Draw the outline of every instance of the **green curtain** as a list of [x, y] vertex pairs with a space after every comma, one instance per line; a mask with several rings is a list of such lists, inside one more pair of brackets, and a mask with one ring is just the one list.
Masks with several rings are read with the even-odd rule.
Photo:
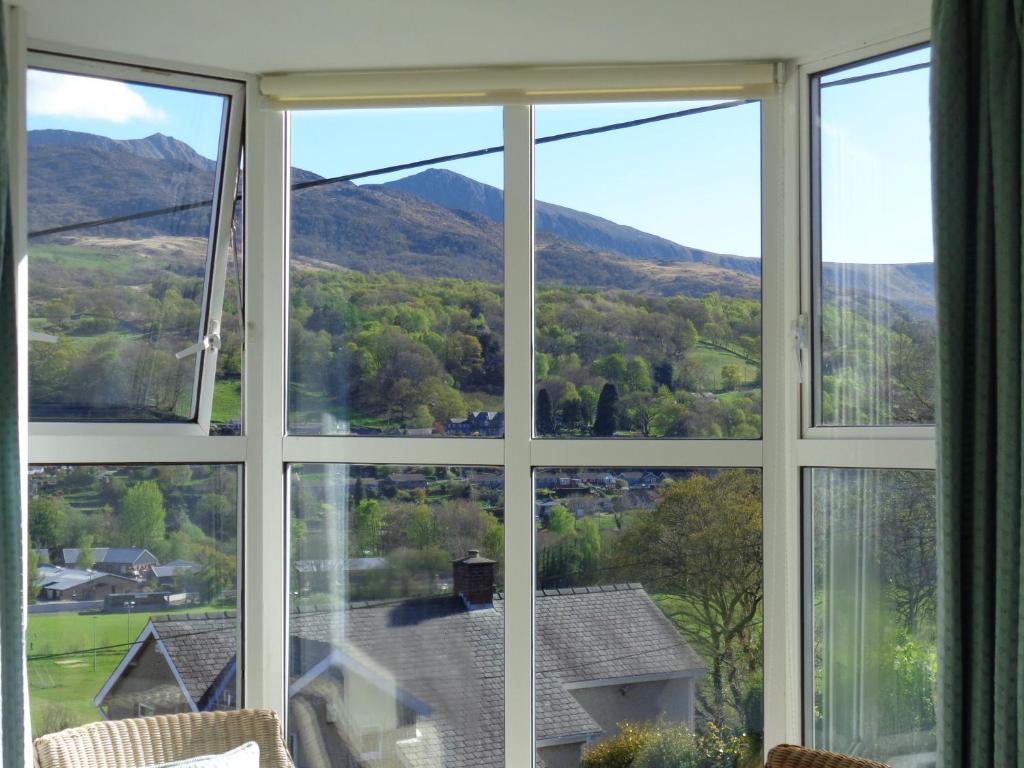
[[0, 715], [2, 723], [2, 742], [0, 746], [0, 762], [4, 767], [25, 765], [26, 749], [25, 729], [27, 705], [25, 690], [24, 633], [25, 600], [24, 589], [25, 534], [22, 524], [18, 435], [17, 346], [15, 298], [15, 257], [11, 233], [9, 146], [7, 130], [8, 73], [6, 63], [6, 32], [4, 14], [0, 9], [0, 523], [2, 530], [0, 541]]
[[1022, 538], [1022, 394], [1024, 329], [1022, 325], [1022, 171], [1022, 0], [936, 0], [933, 9], [932, 124], [934, 223], [940, 353], [939, 464], [939, 679], [938, 683], [939, 763], [942, 768], [1024, 766], [1024, 609], [1021, 592], [1024, 545]]

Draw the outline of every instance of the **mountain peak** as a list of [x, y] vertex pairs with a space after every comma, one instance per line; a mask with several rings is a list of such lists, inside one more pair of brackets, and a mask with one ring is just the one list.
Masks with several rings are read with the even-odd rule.
[[133, 155], [150, 159], [177, 161], [207, 171], [215, 170], [216, 162], [201, 155], [186, 143], [174, 137], [157, 132], [141, 139], [114, 139], [99, 135], [59, 129], [28, 130], [28, 147], [55, 146], [70, 146], [87, 147], [108, 152], [126, 152]]

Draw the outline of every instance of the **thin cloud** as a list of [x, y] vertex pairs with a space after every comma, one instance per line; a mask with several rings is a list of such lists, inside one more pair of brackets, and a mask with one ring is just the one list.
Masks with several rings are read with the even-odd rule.
[[120, 123], [125, 123], [134, 120], [164, 120], [166, 116], [162, 111], [149, 105], [143, 96], [124, 83], [110, 80], [35, 70], [29, 70], [27, 78], [27, 113], [33, 117], [61, 117], [98, 120]]

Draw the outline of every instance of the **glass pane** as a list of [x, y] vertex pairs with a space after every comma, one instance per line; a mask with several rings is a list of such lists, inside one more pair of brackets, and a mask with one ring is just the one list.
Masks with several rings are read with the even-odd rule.
[[[536, 433], [541, 436], [581, 437], [758, 438], [761, 433], [761, 253], [760, 104], [657, 104], [538, 107], [536, 165], [536, 326], [535, 331]], [[606, 129], [591, 135], [563, 135], [598, 128]]]
[[[39, 420], [188, 421], [194, 417], [197, 359], [194, 354], [178, 359], [175, 354], [196, 343], [202, 329], [211, 219], [226, 97], [41, 70], [28, 71], [28, 179], [31, 418]], [[204, 202], [208, 203], [178, 211], [174, 206]]]
[[588, 468], [536, 470], [536, 672], [535, 685], [537, 756], [547, 766], [598, 768], [633, 765], [730, 767], [760, 764], [763, 714], [763, 582], [761, 476], [758, 470], [730, 469], [677, 470]]
[[[503, 222], [502, 111], [497, 108], [444, 108], [292, 113], [292, 209], [291, 216], [288, 429], [294, 434], [333, 434], [503, 437], [503, 393]], [[468, 159], [444, 161], [445, 156], [490, 148], [490, 152]]]
[[99, 720], [199, 710], [233, 709], [238, 705], [235, 677], [238, 642], [238, 539], [241, 468], [233, 465], [107, 465], [31, 466], [29, 475], [30, 603], [28, 609], [27, 660], [33, 736]]
[[816, 747], [887, 761], [894, 766], [935, 765], [936, 595], [936, 528], [935, 477], [932, 471], [873, 469], [814, 469], [808, 471], [813, 518], [813, 632], [813, 674], [814, 738]]
[[504, 548], [503, 474], [500, 469], [472, 467], [416, 467], [345, 465], [296, 465], [290, 469], [291, 593], [288, 740], [297, 768], [325, 768], [329, 766], [467, 766], [497, 768], [504, 766], [504, 602], [502, 595]]
[[820, 76], [815, 82], [819, 105], [816, 257], [818, 261], [816, 423], [826, 425], [884, 425], [933, 423], [935, 419], [935, 352], [936, 330], [931, 218], [929, 119], [929, 50], [921, 49]]

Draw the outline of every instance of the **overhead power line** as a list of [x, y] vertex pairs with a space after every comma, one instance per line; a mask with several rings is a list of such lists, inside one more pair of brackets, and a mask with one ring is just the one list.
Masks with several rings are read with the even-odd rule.
[[[290, 188], [292, 192], [357, 180], [454, 161], [474, 158], [503, 152], [504, 144], [464, 152], [445, 155], [348, 174], [294, 183]], [[746, 105], [755, 100], [744, 100], [711, 105], [672, 112], [654, 116], [610, 124], [538, 138], [534, 142], [539, 145], [613, 131]], [[54, 227], [33, 231], [28, 234], [28, 238], [35, 238], [102, 226], [189, 211], [212, 205], [212, 199], [203, 200], [155, 209]], [[236, 195], [235, 202], [241, 201], [241, 195]]]
[[[290, 188], [292, 192], [347, 182], [444, 163], [496, 154], [504, 150], [503, 144], [465, 152], [450, 154], [348, 174], [294, 183]], [[758, 101], [753, 99], [728, 102], [670, 112], [654, 116], [604, 125], [537, 138], [534, 144], [539, 145], [629, 128], [747, 105]], [[30, 239], [115, 224], [196, 210], [212, 205], [213, 199], [207, 199], [116, 216], [36, 230], [28, 233]], [[928, 68], [931, 64], [926, 62], [884, 71], [851, 77], [820, 84], [821, 89], [866, 81]], [[235, 197], [236, 203], [242, 199], [240, 194]]]

